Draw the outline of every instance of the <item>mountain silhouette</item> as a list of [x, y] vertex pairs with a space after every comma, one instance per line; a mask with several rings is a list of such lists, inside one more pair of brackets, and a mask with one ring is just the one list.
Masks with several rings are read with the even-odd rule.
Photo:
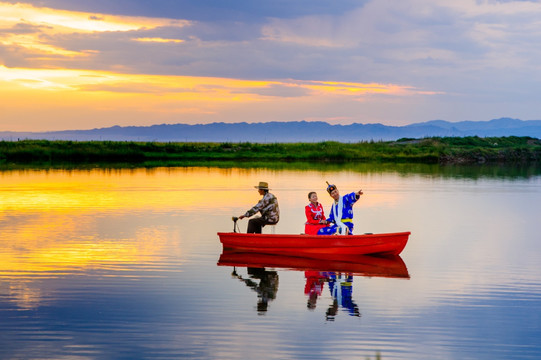
[[85, 130], [71, 130], [47, 132], [0, 132], [0, 140], [38, 139], [86, 141], [90, 140], [180, 142], [309, 142], [332, 141], [348, 142], [371, 141], [388, 141], [403, 138], [413, 138], [455, 136], [461, 137], [466, 136], [493, 137], [508, 136], [526, 136], [541, 138], [541, 120], [523, 120], [508, 118], [501, 118], [488, 121], [470, 121], [450, 122], [442, 120], [436, 120], [401, 126], [391, 126], [380, 124], [366, 124], [356, 123], [348, 125], [334, 125], [324, 122], [316, 122], [298, 121], [294, 122], [238, 123], [217, 123], [190, 125], [186, 124], [166, 124], [147, 126], [117, 126]]

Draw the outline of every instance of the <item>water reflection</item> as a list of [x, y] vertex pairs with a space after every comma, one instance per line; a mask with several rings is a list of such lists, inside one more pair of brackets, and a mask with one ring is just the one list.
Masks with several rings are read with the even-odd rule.
[[277, 290], [278, 292], [279, 277], [277, 271], [269, 271], [264, 268], [260, 268], [248, 267], [247, 270], [248, 277], [246, 277], [239, 275], [235, 267], [232, 273], [233, 277], [243, 282], [252, 290], [256, 292], [258, 300], [257, 303], [257, 310], [259, 315], [263, 315], [268, 309], [268, 303], [276, 298]]
[[233, 169], [238, 169], [258, 171], [262, 170], [279, 171], [299, 171], [340, 172], [345, 169], [358, 173], [370, 173], [374, 174], [391, 173], [403, 175], [427, 175], [448, 178], [456, 178], [479, 179], [483, 178], [504, 179], [525, 179], [541, 175], [541, 164], [533, 162], [529, 163], [499, 164], [490, 163], [482, 164], [451, 164], [447, 165], [416, 163], [391, 163], [381, 162], [377, 163], [357, 162], [351, 162], [343, 163], [335, 161], [331, 163], [327, 162], [269, 161], [240, 161], [204, 161], [162, 162], [157, 165], [153, 163], [143, 164], [137, 168], [133, 168], [134, 164], [109, 164], [111, 163], [85, 165], [71, 164], [50, 165], [39, 167], [31, 165], [0, 164], [0, 174], [16, 171], [29, 173], [38, 170], [42, 172], [49, 172], [62, 171], [76, 173], [82, 171], [96, 171], [114, 174], [138, 173], [143, 169], [148, 173], [160, 172], [164, 169], [171, 169], [175, 171], [179, 169], [199, 169], [203, 171], [207, 169], [220, 169], [229, 172]]
[[[343, 257], [330, 260], [304, 257], [284, 256], [274, 254], [254, 253], [245, 253], [232, 250], [224, 249], [218, 261], [217, 266], [233, 266], [232, 276], [244, 283], [258, 295], [257, 310], [261, 316], [268, 310], [269, 302], [276, 299], [279, 282], [279, 276], [276, 269], [281, 269], [285, 271], [304, 271], [305, 280], [304, 293], [307, 297], [307, 309], [312, 310], [316, 309], [318, 298], [322, 295], [326, 283], [332, 300], [325, 314], [325, 319], [333, 322], [340, 309], [349, 315], [356, 317], [361, 317], [359, 307], [353, 299], [353, 282], [355, 276], [398, 278], [409, 279], [410, 277], [404, 261], [398, 256], [341, 255]], [[247, 276], [240, 275], [238, 268], [246, 268]]]
[[[307, 164], [305, 169], [217, 168], [193, 167], [151, 169], [8, 171], [0, 173], [0, 358], [5, 359], [246, 359], [300, 359], [364, 359], [380, 351], [384, 359], [539, 359], [541, 353], [539, 316], [541, 312], [541, 245], [539, 238], [541, 176], [536, 168], [485, 167], [452, 169], [418, 165], [386, 165], [376, 166], [352, 164], [348, 169]], [[348, 189], [362, 184], [366, 194], [356, 210], [355, 225], [359, 232], [388, 232], [410, 230], [413, 235], [402, 255], [408, 267], [401, 258], [342, 258], [332, 262], [313, 259], [223, 252], [215, 232], [231, 230], [231, 215], [240, 213], [258, 200], [252, 185], [263, 179], [273, 184], [284, 216], [276, 227], [276, 233], [300, 233], [304, 230], [306, 193], [314, 189], [322, 191], [328, 178]], [[321, 197], [326, 210], [330, 204], [329, 198]]]
[[329, 271], [344, 273], [350, 273], [356, 276], [398, 278], [410, 279], [406, 265], [400, 256], [379, 256], [357, 255], [340, 255], [332, 260], [304, 257], [286, 256], [274, 254], [251, 253], [239, 252], [225, 248], [219, 258], [218, 265], [222, 266], [250, 267], [263, 268], [278, 268], [286, 270], [309, 271], [320, 271], [324, 272]]
[[316, 307], [318, 298], [323, 292], [325, 283], [327, 283], [332, 298], [332, 302], [326, 312], [326, 321], [334, 321], [339, 309], [343, 309], [349, 316], [360, 317], [361, 315], [358, 306], [352, 298], [353, 290], [353, 274], [349, 273], [344, 274], [340, 273], [324, 271], [306, 271], [305, 276], [306, 280], [305, 293], [308, 297], [307, 308], [313, 311]]

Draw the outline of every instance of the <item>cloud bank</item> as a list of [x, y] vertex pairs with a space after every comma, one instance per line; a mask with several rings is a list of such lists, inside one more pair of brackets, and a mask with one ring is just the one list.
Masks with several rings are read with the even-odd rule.
[[320, 120], [345, 124], [354, 122], [399, 125], [436, 119], [458, 120], [485, 120], [505, 116], [527, 119], [539, 118], [536, 94], [540, 85], [539, 52], [541, 3], [537, 1], [411, 0], [398, 2], [389, 0], [345, 1], [330, 5], [324, 0], [288, 2], [281, 1], [178, 1], [160, 0], [151, 2], [139, 0], [103, 1], [44, 0], [40, 1], [0, 1], [0, 93], [4, 99], [0, 124], [1, 130], [57, 130], [119, 125], [149, 125], [159, 123], [186, 123]]

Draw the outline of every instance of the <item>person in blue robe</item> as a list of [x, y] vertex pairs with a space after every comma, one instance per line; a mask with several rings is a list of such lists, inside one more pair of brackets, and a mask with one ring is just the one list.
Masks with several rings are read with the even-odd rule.
[[330, 225], [319, 230], [317, 234], [320, 235], [332, 235], [339, 234], [344, 235], [348, 234], [352, 236], [354, 227], [353, 220], [353, 206], [363, 194], [362, 190], [341, 196], [336, 186], [328, 183], [327, 191], [333, 199], [333, 203], [331, 207], [327, 221]]

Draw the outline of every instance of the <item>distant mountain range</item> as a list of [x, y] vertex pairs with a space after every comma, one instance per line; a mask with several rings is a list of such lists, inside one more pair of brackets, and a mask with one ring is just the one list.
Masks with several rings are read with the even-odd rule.
[[470, 121], [452, 122], [437, 120], [401, 126], [388, 126], [381, 124], [370, 124], [332, 125], [325, 122], [312, 122], [300, 121], [296, 122], [238, 123], [217, 123], [193, 125], [183, 124], [167, 124], [147, 126], [117, 126], [87, 130], [72, 130], [48, 132], [0, 132], [0, 139], [5, 140], [31, 139], [70, 140], [82, 141], [90, 140], [133, 141], [185, 142], [312, 142], [327, 141], [354, 142], [370, 140], [396, 140], [402, 138], [418, 138], [440, 136], [478, 136], [482, 137], [503, 136], [526, 136], [541, 138], [541, 120], [523, 120], [508, 118], [501, 118], [488, 121]]

